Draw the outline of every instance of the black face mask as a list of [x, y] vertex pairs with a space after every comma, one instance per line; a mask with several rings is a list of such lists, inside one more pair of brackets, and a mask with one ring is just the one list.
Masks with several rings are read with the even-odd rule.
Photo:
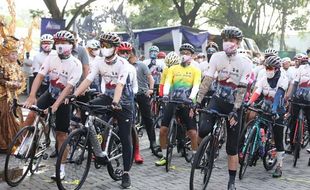
[[274, 77], [269, 79], [268, 77], [267, 80], [267, 81], [271, 88], [275, 88], [281, 75], [281, 73], [280, 69], [276, 71]]
[[213, 54], [207, 54], [208, 63], [209, 61], [210, 63], [210, 60]]

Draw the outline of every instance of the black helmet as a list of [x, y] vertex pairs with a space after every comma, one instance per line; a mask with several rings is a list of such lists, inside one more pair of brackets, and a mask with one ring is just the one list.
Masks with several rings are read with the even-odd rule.
[[100, 35], [100, 39], [98, 40], [102, 43], [103, 42], [109, 43], [107, 44], [112, 44], [114, 46], [118, 47], [120, 45], [121, 41], [120, 37], [115, 33], [107, 32], [108, 33], [104, 33]]
[[240, 40], [244, 39], [243, 38], [243, 34], [242, 31], [238, 28], [234, 26], [228, 26], [226, 27], [222, 30], [221, 35], [222, 39], [227, 39], [234, 38]]
[[180, 51], [184, 50], [188, 50], [189, 51], [193, 54], [195, 53], [195, 48], [193, 47], [194, 46], [188, 43], [183, 43], [185, 44], [182, 44], [179, 50]]
[[269, 56], [265, 61], [265, 66], [270, 67], [276, 68], [280, 68], [281, 66], [281, 58], [277, 56]]

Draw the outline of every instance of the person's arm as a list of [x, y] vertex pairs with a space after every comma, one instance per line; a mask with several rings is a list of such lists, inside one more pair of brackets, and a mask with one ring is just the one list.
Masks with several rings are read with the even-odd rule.
[[167, 73], [164, 85], [163, 92], [163, 96], [165, 96], [169, 95], [171, 83], [173, 82], [173, 74], [174, 76], [173, 71], [174, 70], [172, 66], [168, 71], [168, 73]]
[[79, 56], [78, 56], [81, 62], [83, 67], [83, 71], [82, 78], [85, 79], [89, 73], [90, 69], [89, 64], [89, 58], [85, 48], [81, 46], [79, 46], [78, 49]]
[[89, 65], [90, 64], [83, 64], [82, 68], [83, 66], [83, 72], [82, 77], [84, 80], [87, 76], [90, 70]]
[[199, 90], [199, 88], [201, 80], [201, 71], [197, 69], [197, 72], [196, 70], [193, 82], [193, 86], [191, 90], [191, 93], [189, 97], [191, 99], [194, 101]]
[[272, 106], [272, 113], [276, 113], [282, 99], [283, 99], [285, 92], [285, 90], [283, 88], [279, 87], [276, 92], [275, 97], [274, 95], [274, 100]]
[[99, 66], [98, 62], [94, 62], [94, 63], [89, 74], [87, 76], [78, 87], [73, 94], [73, 95], [78, 96], [84, 92], [85, 92], [86, 89], [90, 86], [92, 82], [99, 73], [100, 72], [99, 70]]

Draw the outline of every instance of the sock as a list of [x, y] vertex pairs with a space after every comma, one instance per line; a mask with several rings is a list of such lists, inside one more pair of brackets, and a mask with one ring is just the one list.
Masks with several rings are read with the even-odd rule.
[[162, 153], [163, 157], [166, 157], [167, 151], [167, 149], [162, 149]]
[[285, 153], [284, 151], [281, 151], [277, 152], [277, 154], [278, 166], [282, 168], [283, 162], [284, 157]]
[[61, 164], [60, 167], [60, 171], [64, 173], [65, 173], [65, 164]]
[[235, 183], [236, 171], [237, 170], [229, 170], [229, 183]]

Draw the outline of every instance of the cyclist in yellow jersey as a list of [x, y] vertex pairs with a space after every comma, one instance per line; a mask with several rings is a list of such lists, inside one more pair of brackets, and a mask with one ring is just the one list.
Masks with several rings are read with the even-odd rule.
[[[192, 56], [184, 55], [183, 54], [181, 64], [172, 66], [168, 69], [168, 73], [165, 80], [163, 94], [165, 99], [169, 95], [171, 100], [180, 100], [186, 102], [190, 101], [195, 102], [196, 100], [196, 96], [198, 92], [201, 79], [201, 74], [200, 70], [190, 64], [192, 60]], [[166, 159], [165, 157], [167, 149], [167, 143], [168, 127], [173, 115], [176, 104], [168, 103], [164, 110], [164, 114], [160, 130], [160, 145], [162, 150], [163, 156], [160, 160], [155, 163], [156, 166], [162, 166], [166, 164]], [[182, 123], [186, 126], [188, 135], [191, 140], [192, 153], [195, 154], [197, 149], [197, 130], [195, 120], [192, 114], [190, 116], [190, 108], [186, 107], [181, 107], [176, 112]]]
[[180, 64], [181, 60], [179, 56], [176, 52], [170, 52], [166, 57], [164, 62], [165, 62], [166, 67], [164, 69], [162, 73], [160, 82], [159, 91], [159, 96], [163, 97], [163, 89], [166, 77], [168, 73], [168, 69], [172, 66], [175, 65]]

